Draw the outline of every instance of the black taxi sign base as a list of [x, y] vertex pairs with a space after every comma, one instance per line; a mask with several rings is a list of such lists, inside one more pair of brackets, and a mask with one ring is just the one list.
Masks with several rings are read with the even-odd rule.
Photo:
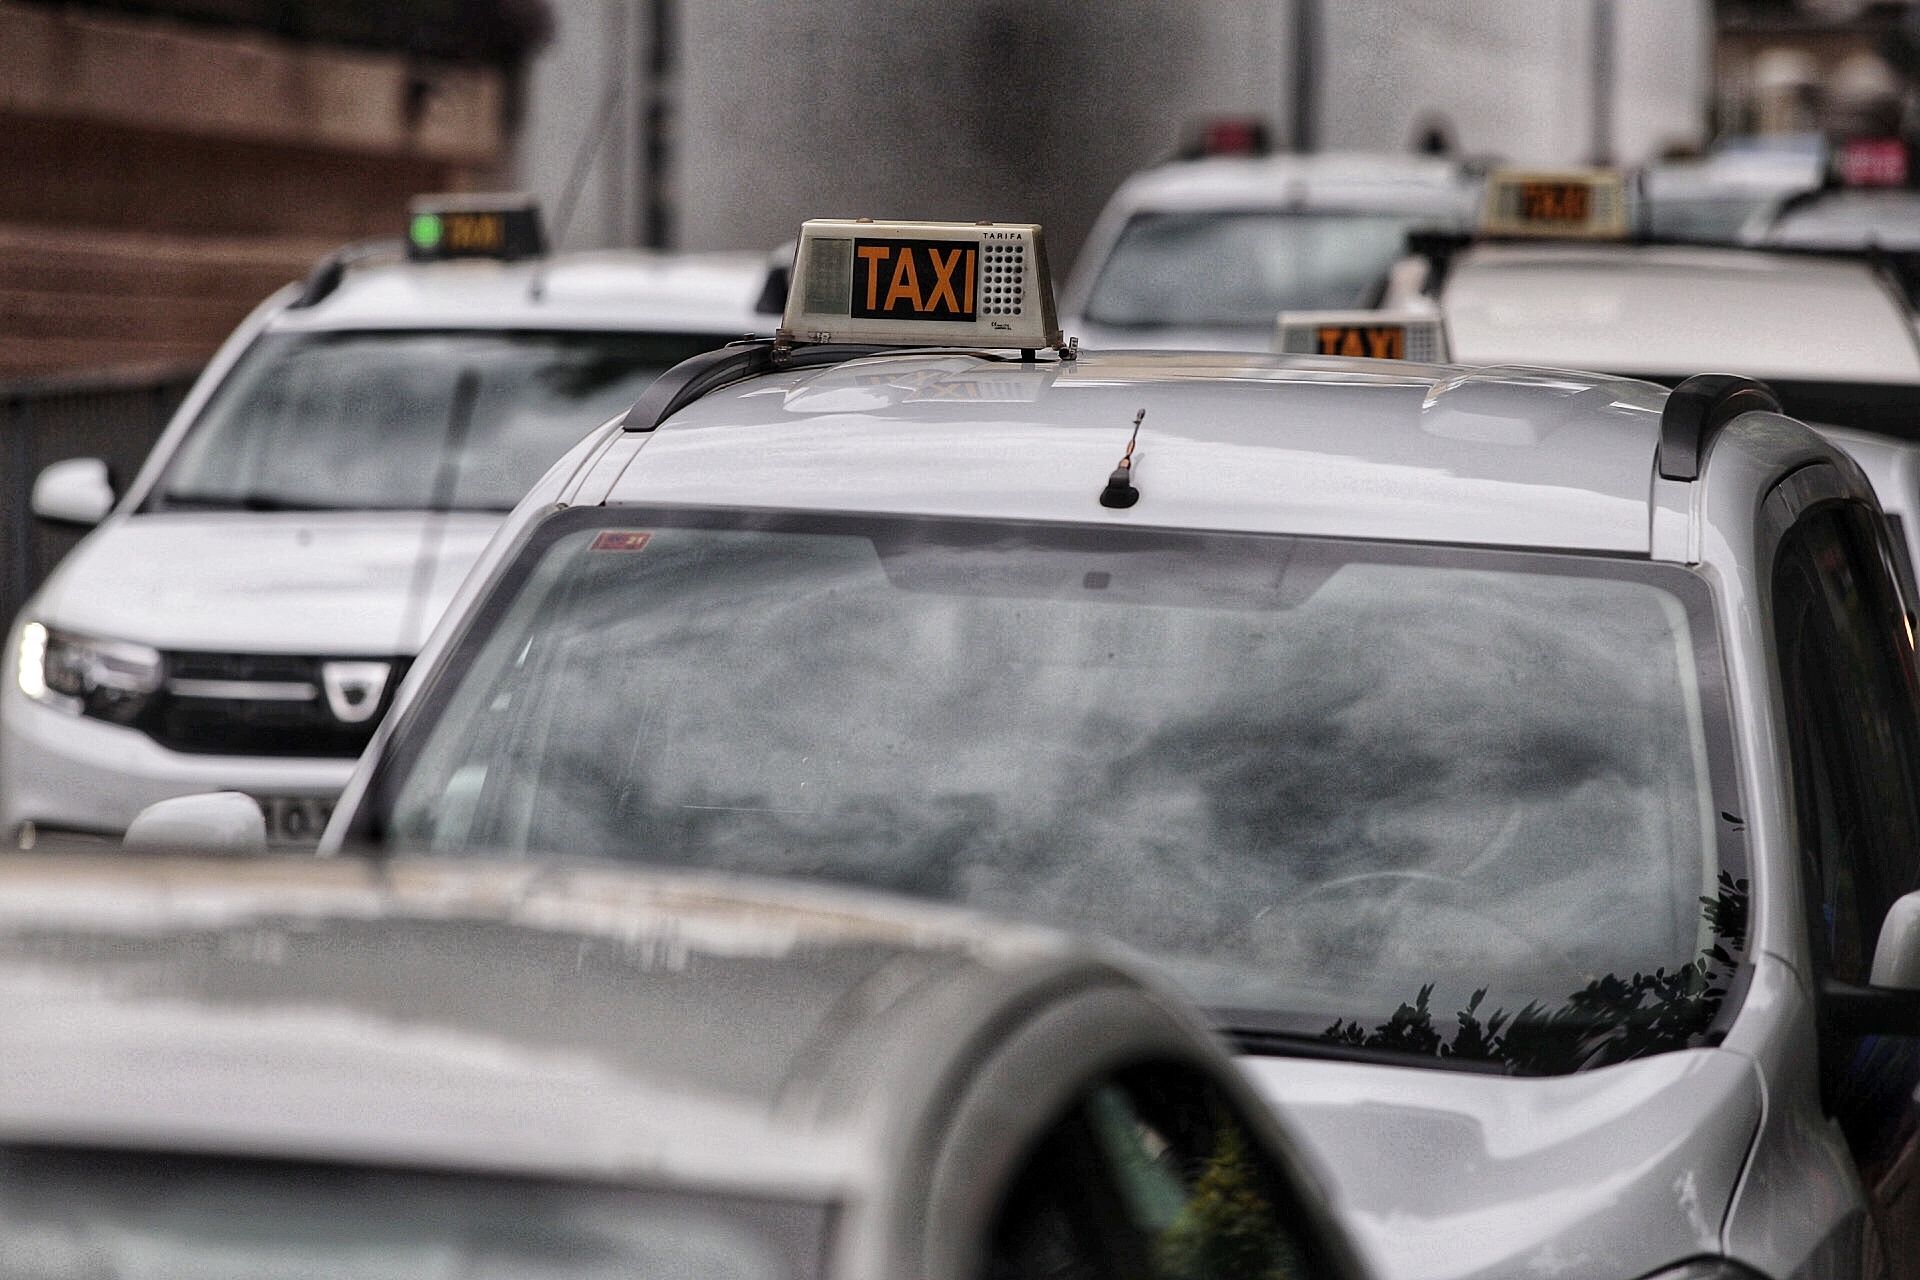
[[1029, 349], [1062, 345], [1041, 227], [1034, 224], [902, 222], [820, 219], [803, 223], [779, 337], [783, 342], [842, 343], [907, 346], [954, 345]]
[[1274, 349], [1281, 354], [1353, 357], [1445, 364], [1451, 358], [1444, 326], [1439, 317], [1363, 311], [1281, 312], [1276, 327]]
[[410, 205], [406, 240], [409, 259], [420, 262], [465, 259], [514, 260], [542, 255], [546, 248], [538, 203], [526, 195], [446, 195], [416, 198]]

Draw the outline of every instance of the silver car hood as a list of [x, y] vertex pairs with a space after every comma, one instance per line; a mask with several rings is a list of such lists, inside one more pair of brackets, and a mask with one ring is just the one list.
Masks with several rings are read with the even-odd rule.
[[1749, 1059], [1714, 1048], [1669, 1053], [1565, 1077], [1521, 1078], [1447, 1070], [1269, 1057], [1241, 1058], [1241, 1066], [1322, 1163], [1337, 1202], [1383, 1280], [1540, 1280], [1558, 1276], [1628, 1280], [1698, 1254], [1719, 1252], [1722, 1223], [1761, 1119], [1764, 1095]]

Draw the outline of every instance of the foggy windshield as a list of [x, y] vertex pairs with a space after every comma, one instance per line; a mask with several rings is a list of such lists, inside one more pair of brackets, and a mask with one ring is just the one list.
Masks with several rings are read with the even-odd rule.
[[[577, 526], [530, 554], [523, 583], [476, 647], [444, 665], [459, 681], [443, 708], [390, 758], [378, 828], [401, 849], [547, 851], [864, 885], [1112, 935], [1139, 949], [1223, 1017], [1363, 1041], [1431, 984], [1441, 1021], [1483, 989], [1483, 1011], [1556, 1010], [1592, 982], [1687, 969], [1716, 940], [1701, 905], [1719, 886], [1695, 631], [1698, 582], [1683, 571], [1645, 564], [1447, 550], [1397, 553], [1305, 539], [986, 523], [632, 511], [614, 528]], [[1650, 1046], [1686, 1043], [1697, 1006]]]
[[1389, 266], [1406, 252], [1408, 230], [1446, 221], [1436, 214], [1240, 210], [1142, 213], [1129, 222], [1099, 274], [1086, 307], [1086, 320], [1103, 325], [1273, 328], [1278, 311], [1347, 308], [1369, 305]]
[[[156, 507], [340, 509], [425, 509], [445, 468], [455, 509], [507, 509], [518, 501], [548, 467], [596, 426], [628, 407], [654, 378], [680, 360], [730, 340], [716, 335], [571, 332], [381, 332], [269, 334], [254, 345], [224, 383], [181, 448], [153, 502]], [[470, 421], [450, 433], [457, 384], [464, 373], [475, 378]], [[449, 460], [448, 444], [455, 431], [462, 441]]]
[[0, 1239], [4, 1239], [5, 1276], [36, 1280], [229, 1280], [239, 1277], [313, 1280], [811, 1280], [823, 1255], [827, 1208], [799, 1203], [624, 1187], [287, 1162], [37, 1148], [0, 1148]]

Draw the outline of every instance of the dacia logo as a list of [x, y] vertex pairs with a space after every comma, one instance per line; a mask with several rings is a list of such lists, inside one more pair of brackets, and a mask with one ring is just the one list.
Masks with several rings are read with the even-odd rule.
[[850, 313], [854, 318], [973, 322], [977, 319], [976, 279], [979, 250], [974, 242], [862, 238], [854, 241], [854, 279]]
[[390, 663], [377, 661], [334, 661], [323, 663], [321, 669], [322, 683], [328, 706], [335, 718], [343, 724], [361, 724], [372, 718], [379, 708], [390, 673]]

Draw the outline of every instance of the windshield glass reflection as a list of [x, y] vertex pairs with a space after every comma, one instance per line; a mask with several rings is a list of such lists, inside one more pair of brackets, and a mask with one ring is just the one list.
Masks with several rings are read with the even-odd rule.
[[[250, 349], [183, 445], [153, 505], [165, 509], [426, 509], [442, 496], [456, 509], [509, 509], [560, 455], [602, 422], [627, 408], [659, 374], [679, 361], [728, 340], [711, 335], [494, 332], [270, 334]], [[455, 411], [463, 379], [471, 384], [470, 403]]]
[[762, 520], [759, 527], [724, 527], [732, 517], [630, 513], [619, 529], [580, 528], [553, 541], [475, 656], [448, 664], [465, 675], [444, 711], [391, 781], [383, 831], [400, 848], [542, 850], [866, 885], [1109, 934], [1144, 952], [1207, 1005], [1317, 1037], [1337, 1022], [1369, 1033], [1430, 982], [1444, 1003], [1484, 988], [1486, 1009], [1556, 1008], [1593, 982], [1689, 968], [1718, 938], [1699, 908], [1719, 874], [1690, 595], [1700, 586], [1683, 571], [1622, 561], [1461, 551], [1403, 552], [1290, 538], [881, 520]]

